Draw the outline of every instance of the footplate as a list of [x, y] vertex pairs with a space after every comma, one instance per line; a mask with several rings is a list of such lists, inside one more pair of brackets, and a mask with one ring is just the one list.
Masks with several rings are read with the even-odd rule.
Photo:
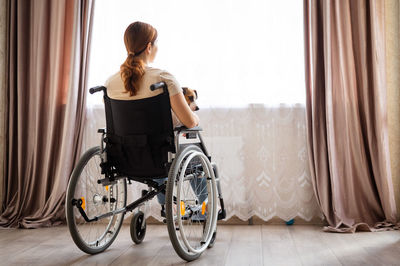
[[89, 219], [86, 214], [82, 207], [83, 203], [83, 201], [80, 197], [80, 199], [72, 199], [72, 205], [77, 207], [80, 213], [85, 220], [85, 221], [89, 223], [89, 222], [98, 221], [98, 217], [94, 217], [93, 219]]

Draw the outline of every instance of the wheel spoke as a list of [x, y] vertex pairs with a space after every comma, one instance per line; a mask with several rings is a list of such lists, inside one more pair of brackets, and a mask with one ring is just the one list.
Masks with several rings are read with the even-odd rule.
[[[122, 224], [124, 214], [122, 213], [96, 221], [90, 222], [86, 222], [81, 215], [77, 207], [70, 204], [73, 198], [77, 199], [81, 197], [85, 197], [85, 212], [89, 219], [109, 212], [117, 208], [126, 206], [126, 179], [119, 179], [115, 184], [109, 185], [108, 190], [101, 184], [96, 181], [105, 177], [101, 175], [100, 161], [100, 148], [96, 147], [89, 150], [83, 155], [73, 172], [68, 188], [67, 201], [67, 220], [71, 235], [74, 241], [81, 250], [90, 254], [94, 254], [102, 251], [108, 247], [114, 240]], [[115, 198], [115, 202], [111, 202], [111, 198]], [[105, 203], [104, 196], [108, 199]]]

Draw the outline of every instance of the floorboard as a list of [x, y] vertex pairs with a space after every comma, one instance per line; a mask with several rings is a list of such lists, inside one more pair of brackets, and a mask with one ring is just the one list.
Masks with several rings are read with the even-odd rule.
[[207, 250], [195, 262], [185, 263], [175, 252], [169, 240], [167, 229], [165, 225], [148, 225], [145, 239], [143, 243], [139, 245], [134, 244], [130, 238], [129, 225], [124, 225], [115, 241], [105, 252], [93, 256], [85, 254], [76, 247], [66, 226], [36, 229], [0, 229], [0, 265], [167, 265], [286, 265], [400, 265], [400, 231], [377, 232], [373, 233], [363, 232], [352, 234], [327, 233], [322, 231], [321, 225], [267, 225], [218, 225], [217, 240], [213, 248]]

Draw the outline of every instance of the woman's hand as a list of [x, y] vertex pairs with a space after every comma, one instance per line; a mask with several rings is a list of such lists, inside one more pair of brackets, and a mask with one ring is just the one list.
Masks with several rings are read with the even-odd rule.
[[186, 126], [187, 128], [191, 128], [197, 126], [199, 122], [199, 118], [196, 114], [192, 112], [185, 99], [182, 92], [179, 93], [170, 97], [171, 107], [175, 114], [182, 124]]

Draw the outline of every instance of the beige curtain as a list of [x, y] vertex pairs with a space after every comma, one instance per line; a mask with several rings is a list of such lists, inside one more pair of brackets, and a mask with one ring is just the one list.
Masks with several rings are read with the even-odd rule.
[[360, 229], [378, 230], [382, 226], [390, 225], [396, 222], [396, 209], [391, 175], [387, 121], [385, 54], [385, 14], [384, 1], [364, 0], [304, 0], [305, 29], [306, 77], [306, 89], [308, 136], [308, 146], [313, 184], [317, 200], [329, 224], [326, 230], [345, 232]]
[[5, 69], [6, 62], [7, 44], [6, 40], [7, 36], [7, 27], [6, 23], [7, 9], [7, 0], [0, 0], [0, 214], [2, 213], [3, 193], [4, 170], [5, 140], [5, 122], [6, 100], [6, 96], [5, 92], [6, 88], [5, 84], [6, 80], [6, 67]]
[[398, 218], [400, 213], [400, 103], [400, 25], [400, 0], [385, 0], [386, 24], [386, 57], [387, 81], [388, 117], [389, 139], [391, 166], [394, 189], [396, 200]]
[[30, 228], [61, 223], [64, 219], [64, 201], [67, 182], [80, 148], [84, 118], [88, 52], [93, 1], [89, 0], [60, 0], [56, 1], [48, 0], [26, 1], [20, 0], [9, 0], [8, 5], [9, 49], [7, 57], [8, 65], [7, 84], [6, 91], [9, 104], [7, 108], [8, 124], [6, 139], [6, 170], [4, 188], [4, 211], [0, 217], [0, 227], [21, 227]]

